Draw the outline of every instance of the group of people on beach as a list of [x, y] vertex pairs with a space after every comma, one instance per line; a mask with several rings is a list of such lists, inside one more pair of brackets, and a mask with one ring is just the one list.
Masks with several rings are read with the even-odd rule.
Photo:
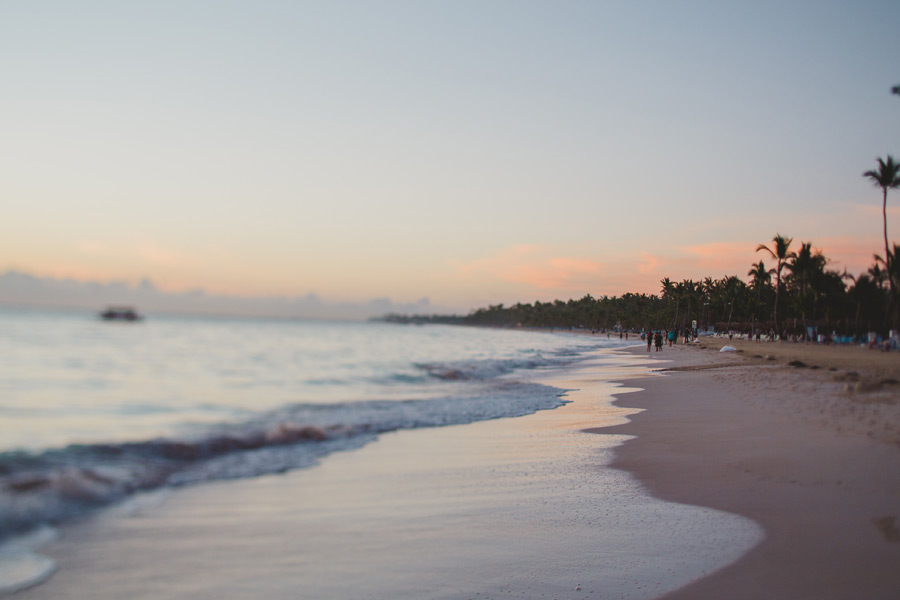
[[674, 329], [672, 330], [663, 330], [655, 331], [649, 330], [641, 333], [641, 339], [647, 341], [647, 349], [648, 353], [655, 346], [656, 351], [660, 351], [666, 343], [671, 347], [678, 343], [679, 339], [683, 339], [684, 344], [690, 343], [697, 338], [697, 331], [688, 329], [680, 330]]
[[[717, 336], [727, 336], [730, 341], [737, 338], [760, 343], [782, 341], [816, 343], [827, 345], [834, 343], [860, 343], [866, 347], [881, 349], [885, 351], [900, 350], [900, 332], [892, 330], [887, 338], [883, 339], [874, 332], [870, 332], [867, 337], [848, 336], [841, 337], [836, 332], [819, 334], [818, 327], [810, 326], [804, 334], [797, 334], [786, 331], [778, 332], [773, 328], [765, 329], [758, 327], [747, 330], [730, 330], [713, 334]], [[640, 339], [647, 342], [647, 353], [654, 348], [659, 352], [667, 343], [670, 348], [679, 342], [689, 344], [697, 340], [699, 333], [698, 329], [680, 328], [653, 331], [649, 329], [640, 332]], [[591, 334], [606, 333], [608, 340], [613, 333], [618, 333], [619, 339], [625, 341], [629, 340], [629, 330], [618, 325], [612, 329], [592, 329]], [[632, 330], [631, 333], [637, 335], [637, 331]]]

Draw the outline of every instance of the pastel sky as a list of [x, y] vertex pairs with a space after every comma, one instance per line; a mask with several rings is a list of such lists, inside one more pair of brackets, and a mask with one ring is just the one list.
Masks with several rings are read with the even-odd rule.
[[[315, 294], [333, 302], [385, 297], [404, 302], [427, 296], [434, 305], [462, 310], [493, 303], [659, 291], [659, 280], [747, 274], [758, 244], [779, 232], [822, 249], [836, 268], [862, 272], [882, 245], [881, 193], [860, 175], [888, 153], [900, 157], [900, 97], [889, 92], [900, 80], [900, 1], [841, 1], [371, 1], [77, 1], [13, 0], [0, 3], [0, 269], [96, 281], [152, 279], [160, 288], [258, 296]], [[890, 200], [889, 232], [900, 238], [900, 191]]]

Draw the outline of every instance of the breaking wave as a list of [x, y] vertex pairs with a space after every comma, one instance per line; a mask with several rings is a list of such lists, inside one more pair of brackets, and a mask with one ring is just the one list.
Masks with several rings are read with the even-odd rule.
[[73, 445], [36, 453], [20, 451], [0, 453], [0, 538], [20, 533], [45, 524], [57, 523], [119, 500], [137, 492], [227, 478], [249, 477], [311, 466], [328, 453], [360, 447], [386, 431], [446, 426], [497, 418], [521, 416], [564, 405], [564, 390], [537, 384], [495, 378], [518, 368], [549, 364], [545, 359], [535, 359], [533, 366], [522, 361], [489, 361], [467, 364], [443, 363], [417, 366], [429, 376], [444, 379], [481, 379], [462, 394], [428, 399], [287, 405], [241, 422], [207, 426], [188, 435], [119, 443]]

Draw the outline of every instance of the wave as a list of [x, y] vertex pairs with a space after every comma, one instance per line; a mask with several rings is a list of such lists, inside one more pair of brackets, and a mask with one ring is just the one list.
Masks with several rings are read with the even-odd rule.
[[421, 363], [415, 363], [414, 366], [429, 377], [448, 381], [461, 380], [465, 381], [476, 380], [488, 380], [512, 373], [516, 371], [558, 367], [583, 359], [585, 350], [596, 350], [597, 345], [585, 345], [551, 352], [546, 354], [537, 352], [525, 357], [501, 359], [483, 359], [464, 361], [456, 361]]
[[[481, 381], [465, 394], [422, 400], [352, 402], [333, 404], [292, 404], [240, 422], [208, 426], [189, 435], [121, 443], [73, 445], [37, 453], [19, 451], [0, 454], [0, 538], [27, 531], [44, 524], [55, 524], [142, 491], [227, 478], [249, 477], [311, 466], [330, 452], [358, 448], [388, 431], [455, 425], [496, 418], [521, 416], [564, 405], [563, 390], [539, 384], [498, 379]], [[467, 379], [496, 377], [498, 370], [521, 368], [487, 363], [471, 370], [470, 365], [422, 365], [425, 373], [458, 371]]]

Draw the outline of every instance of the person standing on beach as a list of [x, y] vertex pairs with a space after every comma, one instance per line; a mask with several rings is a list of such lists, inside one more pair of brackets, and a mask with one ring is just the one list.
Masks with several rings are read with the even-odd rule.
[[663, 345], [663, 336], [661, 332], [656, 332], [654, 336], [654, 340], [656, 349], [657, 352], [661, 350]]

